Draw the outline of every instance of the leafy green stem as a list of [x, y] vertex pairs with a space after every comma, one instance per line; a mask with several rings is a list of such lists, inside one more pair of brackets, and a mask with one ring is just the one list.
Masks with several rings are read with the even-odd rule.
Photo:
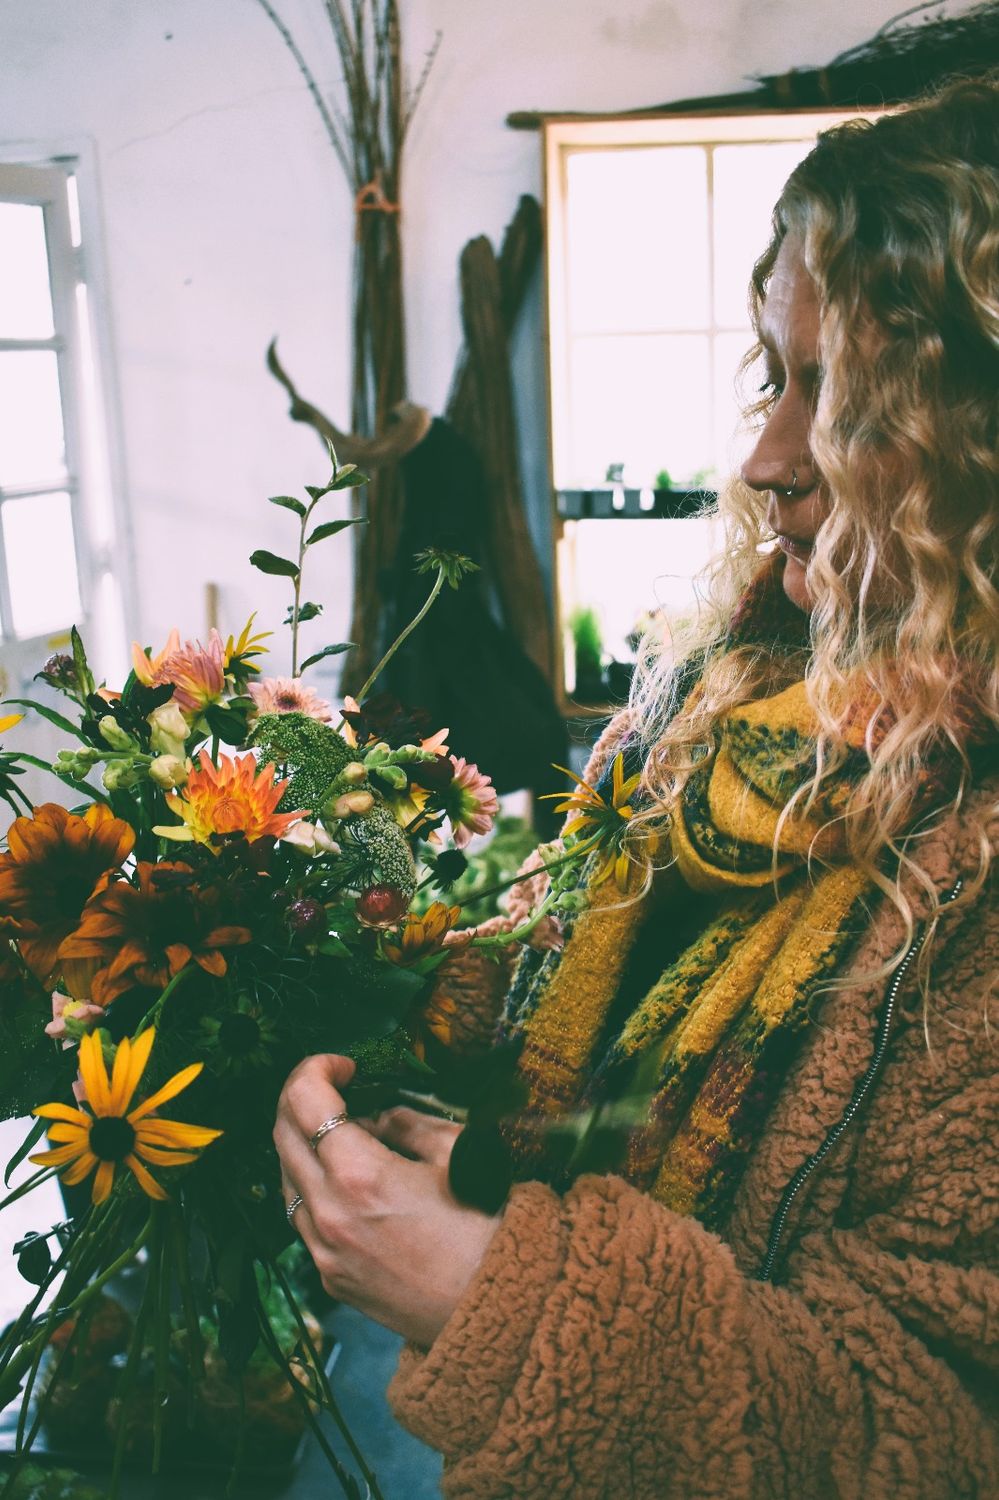
[[357, 695], [357, 703], [363, 703], [372, 686], [404, 642], [423, 620], [435, 602], [443, 587], [446, 575], [444, 567], [439, 567], [434, 584], [426, 601], [416, 615], [397, 637], [373, 670]]

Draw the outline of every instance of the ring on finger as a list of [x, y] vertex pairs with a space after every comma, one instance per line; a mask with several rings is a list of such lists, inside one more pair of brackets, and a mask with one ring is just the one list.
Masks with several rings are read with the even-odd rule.
[[296, 1194], [286, 1207], [286, 1217], [289, 1224], [293, 1222], [294, 1216], [297, 1211], [302, 1205], [304, 1201], [302, 1195]]
[[347, 1112], [341, 1112], [324, 1121], [310, 1137], [308, 1143], [313, 1151], [317, 1153], [319, 1143], [325, 1135], [348, 1122], [350, 1117]]

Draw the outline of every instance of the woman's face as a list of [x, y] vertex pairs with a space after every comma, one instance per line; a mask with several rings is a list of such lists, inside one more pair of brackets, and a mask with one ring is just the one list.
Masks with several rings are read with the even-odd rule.
[[786, 558], [782, 584], [789, 599], [803, 611], [811, 608], [806, 582], [806, 569], [817, 531], [829, 512], [828, 496], [811, 456], [810, 433], [820, 377], [818, 358], [819, 304], [815, 286], [804, 265], [799, 242], [788, 236], [782, 244], [772, 272], [761, 317], [760, 336], [766, 359], [767, 384], [776, 399], [755, 447], [742, 468], [743, 482], [768, 497], [767, 519]]

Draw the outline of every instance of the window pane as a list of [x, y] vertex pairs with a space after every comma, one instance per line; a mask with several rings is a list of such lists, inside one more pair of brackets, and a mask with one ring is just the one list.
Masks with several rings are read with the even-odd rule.
[[573, 152], [567, 159], [567, 220], [569, 319], [573, 333], [704, 327], [708, 321], [707, 154], [701, 146]]
[[679, 484], [711, 463], [708, 336], [682, 334], [665, 336], [584, 338], [572, 341], [570, 375], [571, 427], [571, 475], [558, 479], [561, 487], [597, 485], [603, 481], [609, 464], [624, 463], [627, 483], [638, 486], [652, 483], [658, 471], [665, 468]]
[[82, 613], [80, 600], [70, 496], [66, 492], [8, 500], [2, 506], [3, 529], [14, 630], [17, 636], [26, 638], [49, 633], [78, 621]]
[[812, 147], [812, 140], [799, 141], [717, 146], [714, 155], [715, 324], [720, 326], [739, 327], [748, 323], [748, 289], [753, 265], [769, 241], [772, 209], [790, 172]]
[[48, 351], [17, 351], [0, 353], [0, 487], [60, 478], [65, 473], [65, 450], [62, 413], [56, 354]]
[[54, 329], [45, 234], [43, 209], [39, 205], [4, 202], [0, 207], [0, 338], [44, 339], [52, 337]]

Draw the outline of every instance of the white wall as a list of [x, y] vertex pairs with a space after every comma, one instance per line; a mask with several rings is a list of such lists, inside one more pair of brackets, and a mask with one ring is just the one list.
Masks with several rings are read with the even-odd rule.
[[[0, 142], [92, 142], [98, 168], [124, 452], [125, 498], [135, 540], [138, 635], [157, 647], [174, 622], [189, 634], [203, 631], [205, 581], [220, 584], [223, 624], [237, 629], [252, 607], [273, 627], [284, 610], [286, 589], [248, 568], [247, 555], [256, 544], [283, 550], [292, 517], [265, 504], [265, 496], [325, 478], [325, 457], [313, 435], [287, 421], [282, 394], [263, 368], [264, 349], [273, 334], [302, 391], [342, 422], [348, 415], [349, 272], [353, 234], [350, 195], [293, 61], [255, 0], [0, 0]], [[401, 0], [406, 49], [414, 78], [438, 28], [444, 39], [410, 137], [404, 195], [410, 393], [438, 410], [445, 398], [460, 341], [456, 259], [466, 239], [484, 231], [497, 242], [523, 191], [540, 192], [539, 137], [505, 128], [512, 108], [618, 109], [740, 88], [749, 74], [823, 62], [866, 37], [899, 9], [899, 0], [662, 0]], [[537, 299], [515, 349], [527, 479], [538, 537], [544, 536], [544, 413]], [[338, 61], [320, 0], [274, 0], [325, 87], [337, 89]], [[343, 638], [349, 603], [348, 547], [332, 543], [306, 592], [327, 604], [326, 621], [309, 627], [317, 640]], [[273, 668], [286, 666], [283, 640]]]

